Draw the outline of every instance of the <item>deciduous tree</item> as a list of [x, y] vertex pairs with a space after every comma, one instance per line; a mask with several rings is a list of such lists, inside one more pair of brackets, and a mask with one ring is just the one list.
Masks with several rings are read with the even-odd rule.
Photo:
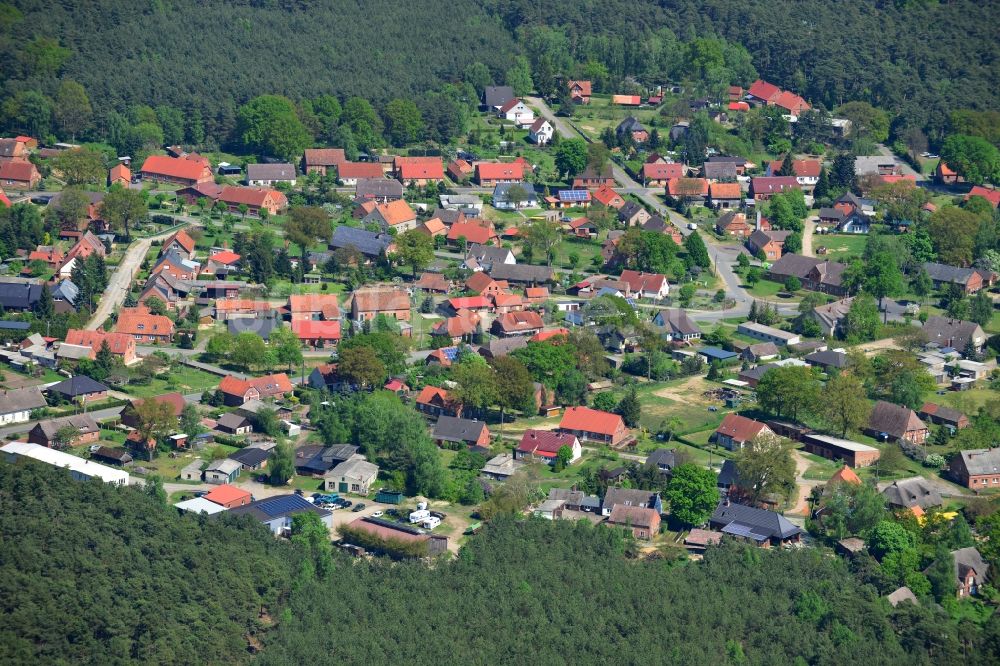
[[685, 463], [674, 468], [668, 485], [663, 497], [668, 501], [671, 515], [682, 523], [693, 526], [703, 525], [709, 518], [719, 502], [719, 494], [716, 475], [710, 470], [691, 463]]

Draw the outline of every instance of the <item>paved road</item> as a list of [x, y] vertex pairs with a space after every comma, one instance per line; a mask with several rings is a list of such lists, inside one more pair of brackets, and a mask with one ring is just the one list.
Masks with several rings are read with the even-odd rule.
[[[131, 283], [154, 240], [167, 238], [177, 231], [173, 230], [157, 235], [136, 240], [130, 245], [118, 266], [110, 278], [108, 286], [102, 296], [92, 317], [85, 327], [89, 330], [96, 330], [100, 328], [116, 308], [122, 304], [130, 291]], [[192, 218], [189, 218], [192, 224], [200, 224]]]
[[891, 151], [891, 149], [883, 144], [878, 144], [878, 148], [879, 154], [893, 159], [904, 175], [914, 176], [919, 183], [926, 180], [924, 175], [913, 169], [906, 161], [902, 160]]
[[[720, 244], [710, 237], [703, 236], [710, 257], [719, 275], [724, 282], [727, 294], [735, 303], [735, 307], [729, 310], [698, 313], [691, 313], [693, 317], [709, 321], [729, 317], [745, 316], [749, 311], [753, 299], [741, 285], [740, 279], [733, 270], [737, 255], [743, 251], [740, 247]], [[618, 190], [633, 194], [647, 204], [661, 216], [679, 228], [684, 236], [697, 232], [687, 228], [688, 220], [673, 210], [667, 207], [657, 195], [659, 190], [647, 188], [634, 180], [619, 166], [612, 162], [612, 173], [621, 186]], [[590, 138], [574, 129], [565, 119], [557, 117], [545, 101], [537, 97], [527, 97], [527, 102], [549, 121], [560, 135], [567, 138], [583, 138], [589, 142]]]

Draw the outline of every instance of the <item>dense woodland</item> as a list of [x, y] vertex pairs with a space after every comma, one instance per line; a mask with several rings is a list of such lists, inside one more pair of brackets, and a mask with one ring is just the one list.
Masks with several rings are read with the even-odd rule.
[[276, 664], [329, 663], [803, 663], [993, 663], [1000, 650], [1000, 619], [993, 617], [982, 626], [952, 621], [935, 605], [890, 607], [871, 584], [860, 584], [844, 563], [817, 550], [765, 552], [732, 544], [709, 552], [702, 563], [681, 563], [671, 558], [637, 561], [633, 544], [616, 531], [583, 523], [498, 518], [468, 544], [454, 562], [430, 567], [418, 562], [359, 561], [329, 553], [324, 530], [305, 525], [291, 543], [278, 541], [248, 518], [238, 523], [179, 515], [151, 493], [71, 481], [64, 472], [32, 464], [0, 465], [0, 518], [5, 547], [0, 550], [0, 661], [7, 663], [233, 663], [249, 659], [249, 632], [255, 645], [263, 644], [262, 662]]
[[233, 663], [247, 656], [246, 634], [264, 624], [259, 618], [262, 605], [272, 607], [287, 590], [296, 550], [274, 540], [266, 529], [248, 519], [236, 526], [180, 514], [162, 499], [135, 489], [117, 489], [98, 482], [74, 483], [68, 473], [39, 464], [17, 466], [0, 464], [0, 571], [0, 662], [9, 664], [46, 663]]
[[[882, 2], [763, 0], [557, 2], [553, 0], [494, 0], [484, 3], [459, 0], [443, 11], [438, 3], [336, 2], [329, 0], [264, 0], [136, 3], [104, 0], [93, 2], [55, 3], [23, 1], [0, 5], [0, 69], [4, 129], [69, 139], [82, 135], [126, 148], [129, 143], [114, 140], [125, 122], [146, 139], [220, 146], [237, 138], [237, 109], [264, 92], [283, 95], [299, 103], [329, 94], [344, 102], [354, 96], [369, 100], [384, 116], [390, 100], [416, 100], [426, 122], [444, 105], [426, 103], [427, 94], [449, 84], [468, 83], [475, 89], [491, 81], [513, 83], [519, 94], [531, 87], [553, 93], [559, 76], [589, 77], [600, 91], [626, 91], [631, 76], [645, 83], [690, 82], [703, 92], [717, 95], [729, 83], [749, 84], [758, 74], [830, 109], [852, 100], [863, 100], [888, 111], [893, 118], [893, 139], [920, 128], [935, 145], [944, 137], [952, 109], [996, 109], [998, 68], [996, 24], [993, 3], [912, 1]], [[469, 88], [449, 92], [461, 102]], [[79, 83], [90, 103], [81, 104]]]

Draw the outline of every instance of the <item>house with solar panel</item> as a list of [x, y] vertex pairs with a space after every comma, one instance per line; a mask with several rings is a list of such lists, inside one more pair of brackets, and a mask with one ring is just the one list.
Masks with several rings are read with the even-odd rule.
[[319, 508], [301, 496], [293, 494], [288, 494], [258, 500], [244, 506], [240, 506], [229, 510], [229, 515], [238, 516], [248, 515], [261, 522], [276, 535], [282, 535], [290, 531], [292, 520], [295, 515], [312, 512], [316, 514], [328, 529], [333, 527], [333, 513], [326, 509]]
[[557, 191], [555, 195], [546, 197], [545, 202], [551, 208], [586, 208], [590, 206], [592, 201], [592, 196], [590, 191], [586, 189], [569, 189]]

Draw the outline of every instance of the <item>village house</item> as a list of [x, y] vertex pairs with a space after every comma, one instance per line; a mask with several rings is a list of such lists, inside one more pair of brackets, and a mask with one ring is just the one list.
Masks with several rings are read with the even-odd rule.
[[382, 177], [375, 178], [359, 178], [355, 185], [355, 202], [366, 202], [385, 203], [403, 198], [404, 186], [399, 181]]
[[604, 165], [599, 171], [591, 166], [587, 166], [584, 171], [575, 176], [572, 185], [572, 189], [596, 189], [606, 185], [613, 188], [615, 182], [611, 163]]
[[500, 183], [521, 183], [524, 179], [524, 173], [523, 164], [516, 162], [509, 163], [497, 162], [477, 162], [475, 166], [475, 178], [478, 184], [483, 187], [494, 186]]
[[627, 201], [618, 211], [618, 220], [623, 223], [625, 227], [640, 226], [649, 220], [651, 215], [644, 207], [633, 201]]
[[[463, 239], [467, 245], [485, 245], [489, 243], [497, 243], [499, 237], [492, 223], [486, 220], [478, 218], [472, 218], [462, 222], [453, 224], [447, 232], [447, 241], [460, 246]], [[496, 186], [496, 191], [510, 186], [501, 184]]]
[[926, 336], [929, 343], [933, 343], [942, 348], [952, 348], [964, 355], [968, 348], [978, 354], [987, 340], [983, 328], [974, 322], [949, 318], [935, 315], [928, 318], [924, 323], [922, 330]]
[[741, 205], [742, 199], [742, 191], [739, 183], [710, 183], [708, 200], [709, 206], [718, 210], [725, 210], [737, 208]]
[[219, 505], [226, 509], [230, 509], [250, 504], [253, 500], [252, 496], [250, 492], [227, 484], [223, 484], [214, 488], [203, 496], [204, 499]]
[[93, 359], [106, 341], [112, 354], [121, 357], [124, 365], [130, 365], [136, 361], [136, 341], [134, 337], [121, 333], [72, 329], [68, 329], [64, 345], [88, 347], [90, 351], [89, 358]]
[[544, 118], [538, 118], [533, 122], [529, 128], [528, 139], [537, 145], [546, 145], [550, 143], [554, 132], [554, 130], [550, 122]]
[[481, 316], [477, 313], [462, 307], [455, 316], [449, 317], [434, 325], [431, 331], [432, 335], [448, 337], [454, 346], [465, 340], [470, 340], [481, 331]]
[[669, 285], [667, 277], [662, 274], [628, 270], [623, 270], [619, 279], [629, 285], [629, 293], [634, 297], [658, 300], [666, 298], [669, 294]]
[[922, 266], [932, 281], [935, 289], [942, 289], [954, 285], [960, 288], [965, 294], [972, 294], [983, 288], [983, 275], [975, 269], [948, 265], [932, 262], [926, 262]]
[[[100, 439], [100, 428], [90, 415], [84, 414], [70, 416], [40, 421], [28, 432], [28, 442], [51, 448], [65, 448], [78, 446], [95, 442]], [[61, 440], [60, 437], [68, 435], [68, 439]]]
[[193, 186], [201, 183], [212, 182], [214, 178], [210, 165], [205, 158], [195, 155], [190, 155], [183, 157], [174, 157], [159, 155], [148, 156], [139, 171], [143, 179], [155, 182], [164, 182], [187, 186]]
[[405, 290], [398, 288], [374, 287], [355, 290], [351, 298], [351, 318], [355, 321], [371, 320], [380, 314], [393, 318], [399, 321], [409, 321], [411, 316], [409, 296]]
[[457, 445], [465, 445], [474, 450], [489, 451], [491, 436], [490, 430], [484, 422], [441, 414], [438, 418], [432, 432], [432, 438], [439, 447], [453, 448]]
[[[468, 161], [461, 159], [455, 159], [448, 163], [446, 168], [446, 172], [449, 178], [456, 183], [465, 183], [473, 176], [475, 169]], [[536, 121], [537, 124], [541, 121]]]
[[305, 319], [291, 321], [290, 328], [303, 345], [315, 349], [335, 347], [341, 338], [341, 321], [325, 321]]
[[[805, 193], [811, 194], [818, 181], [822, 168], [822, 163], [816, 159], [799, 159], [792, 162], [792, 167], [794, 176]], [[783, 160], [774, 160], [769, 163], [765, 176], [778, 176], [783, 164]]]
[[274, 306], [267, 301], [261, 301], [249, 299], [232, 298], [234, 299], [220, 299], [216, 300], [213, 307], [214, 311], [214, 319], [218, 321], [227, 321], [235, 319], [262, 319], [274, 312]]
[[809, 257], [793, 253], [785, 253], [771, 265], [767, 272], [768, 279], [781, 283], [793, 276], [800, 280], [803, 288], [811, 290], [838, 296], [845, 296], [847, 291], [842, 282], [844, 271], [848, 268], [846, 264]]
[[370, 162], [345, 162], [338, 165], [337, 170], [338, 179], [344, 186], [356, 186], [361, 179], [384, 179], [384, 174], [381, 164]]
[[138, 342], [150, 344], [169, 344], [172, 340], [174, 333], [174, 323], [170, 318], [163, 315], [152, 315], [145, 306], [138, 306], [134, 308], [121, 308], [115, 327], [115, 332], [131, 336]]
[[617, 447], [630, 437], [630, 432], [619, 415], [580, 406], [567, 408], [558, 427], [561, 432], [572, 434], [583, 440], [608, 444], [613, 447]]
[[579, 440], [575, 435], [545, 430], [527, 429], [523, 434], [519, 443], [514, 452], [515, 460], [538, 460], [552, 465], [555, 461], [559, 450], [565, 446], [570, 450], [571, 456], [567, 462], [571, 464], [579, 460], [582, 455], [582, 448]]
[[497, 117], [514, 123], [519, 128], [529, 127], [535, 120], [534, 112], [520, 99], [514, 98], [503, 104], [497, 111]]
[[116, 184], [126, 188], [131, 184], [132, 179], [132, 175], [129, 167], [122, 163], [120, 163], [110, 168], [107, 183], [109, 187], [110, 187]]
[[713, 435], [717, 444], [731, 451], [740, 450], [749, 442], [760, 436], [774, 436], [773, 431], [764, 423], [731, 413], [726, 415], [722, 422]]
[[305, 149], [303, 159], [303, 170], [306, 174], [313, 173], [318, 173], [322, 175], [327, 175], [328, 170], [334, 170], [347, 161], [345, 151], [340, 148], [326, 148], [322, 149]]
[[379, 470], [378, 466], [358, 456], [342, 462], [337, 465], [324, 475], [324, 489], [328, 492], [350, 493], [367, 496], [376, 480]]
[[949, 470], [952, 477], [956, 482], [965, 487], [974, 490], [993, 488], [1000, 488], [1000, 448], [993, 447], [985, 449], [960, 450], [950, 461]]
[[651, 540], [659, 533], [661, 520], [659, 513], [653, 509], [619, 504], [614, 506], [606, 522], [609, 525], [629, 530], [634, 538], [644, 540]]
[[336, 294], [294, 294], [289, 296], [286, 307], [290, 315], [291, 321], [302, 320], [321, 320], [334, 321], [339, 319], [341, 315]]
[[444, 165], [439, 157], [408, 157], [396, 156], [393, 163], [396, 179], [405, 186], [412, 187], [425, 187], [431, 183], [440, 183], [444, 181]]
[[740, 354], [741, 358], [747, 362], [754, 363], [775, 359], [779, 356], [779, 351], [774, 342], [763, 342], [762, 343], [750, 344], [743, 349]]
[[161, 404], [165, 404], [169, 406], [171, 415], [176, 419], [180, 418], [183, 409], [186, 403], [183, 396], [177, 392], [173, 392], [142, 399], [131, 399], [121, 413], [122, 423], [132, 428], [138, 428], [140, 425], [136, 409], [140, 406], [147, 400]]
[[520, 182], [518, 183], [499, 183], [495, 185], [492, 197], [493, 207], [502, 210], [513, 210], [536, 207], [538, 203], [538, 196], [532, 183]]
[[86, 375], [75, 375], [70, 378], [47, 387], [48, 395], [79, 404], [100, 400], [107, 397], [108, 387]]
[[789, 189], [802, 189], [795, 176], [774, 176], [772, 177], [755, 177], [751, 179], [749, 193], [754, 202], [763, 202], [768, 200], [774, 195]]
[[876, 439], [892, 441], [904, 440], [917, 444], [924, 444], [928, 435], [928, 428], [912, 409], [880, 400], [875, 403], [865, 432]]
[[216, 422], [216, 429], [227, 434], [238, 436], [246, 435], [252, 432], [253, 428], [252, 424], [248, 418], [240, 414], [233, 412], [228, 412], [220, 417]]
[[[741, 239], [747, 238], [754, 232], [755, 228], [753, 224], [748, 222], [746, 214], [741, 212], [731, 211], [720, 216], [716, 222], [716, 230], [719, 234], [732, 236]], [[771, 229], [769, 222], [765, 226], [763, 218], [758, 226], [761, 230], [768, 231]]]
[[616, 128], [614, 133], [620, 142], [625, 140], [626, 138], [637, 144], [645, 143], [649, 138], [649, 132], [645, 126], [634, 116], [630, 116], [622, 120]]
[[701, 330], [683, 309], [667, 309], [660, 310], [654, 318], [653, 323], [662, 329], [662, 333], [669, 341], [677, 343], [688, 343], [701, 338]]
[[691, 205], [702, 205], [706, 202], [709, 191], [709, 186], [708, 181], [703, 178], [680, 178], [669, 180], [666, 187], [666, 195], [674, 201], [684, 201]]
[[485, 86], [482, 100], [484, 109], [488, 111], [496, 112], [506, 103], [515, 98], [512, 86]]
[[906, 509], [918, 516], [923, 515], [925, 510], [935, 507], [939, 507], [944, 503], [938, 490], [926, 479], [920, 476], [897, 480], [886, 486], [881, 492], [890, 510]]
[[[633, 489], [616, 487], [608, 487], [602, 502], [601, 509], [602, 516], [610, 516], [616, 506], [637, 507], [653, 510], [658, 514], [663, 513], [663, 503], [659, 493], [646, 490]], [[610, 480], [614, 480], [615, 473], [606, 477]]]
[[30, 420], [30, 415], [33, 410], [47, 407], [47, 403], [40, 388], [36, 385], [19, 389], [10, 390], [6, 389], [0, 390], [0, 425], [6, 425], [26, 422]]
[[1000, 190], [993, 188], [988, 188], [977, 185], [972, 187], [962, 200], [966, 201], [975, 195], [985, 199], [995, 208], [1000, 207]]
[[377, 259], [394, 251], [393, 237], [387, 234], [374, 232], [363, 229], [341, 225], [336, 228], [328, 244], [329, 250], [348, 249], [361, 254], [367, 260]]
[[643, 103], [640, 95], [629, 95], [616, 94], [612, 95], [611, 104], [621, 106], [639, 106]]
[[618, 210], [624, 206], [626, 202], [623, 196], [617, 192], [609, 185], [603, 185], [592, 192], [593, 201], [606, 207]]
[[492, 328], [494, 333], [503, 337], [526, 335], [533, 335], [544, 329], [544, 323], [540, 315], [536, 312], [524, 310], [522, 311], [513, 311], [502, 314], [495, 319]]
[[261, 400], [282, 398], [294, 389], [286, 373], [279, 373], [261, 377], [251, 378], [244, 380], [228, 374], [221, 380], [218, 388], [222, 393], [225, 405], [238, 407], [251, 400]]
[[270, 188], [280, 183], [285, 183], [291, 186], [296, 186], [296, 170], [294, 165], [287, 163], [265, 163], [261, 164], [248, 164], [246, 180], [248, 186]]
[[922, 420], [948, 427], [954, 432], [960, 429], [968, 427], [970, 424], [968, 417], [959, 410], [929, 402], [925, 402], [923, 406], [918, 410], [918, 415]]
[[461, 404], [451, 398], [448, 392], [444, 389], [428, 385], [423, 388], [415, 400], [416, 409], [428, 416], [434, 417], [438, 417], [442, 415], [451, 416], [458, 416], [462, 413], [462, 408]]
[[231, 186], [224, 186], [218, 199], [226, 204], [229, 212], [242, 215], [243, 207], [246, 207], [246, 214], [253, 217], [260, 217], [263, 210], [267, 211], [269, 215], [276, 215], [288, 207], [288, 200], [284, 193], [277, 190], [264, 188], [254, 188]]
[[571, 99], [574, 103], [581, 104], [589, 104], [591, 99], [592, 91], [592, 82], [588, 80], [568, 80], [567, 83]]
[[642, 177], [646, 187], [655, 188], [666, 187], [669, 180], [671, 180], [685, 177], [685, 166], [681, 163], [646, 163], [642, 165]]
[[723, 501], [716, 509], [709, 520], [711, 528], [730, 536], [749, 541], [761, 547], [777, 547], [782, 545], [799, 543], [803, 530], [789, 521], [783, 516], [772, 511]]
[[33, 163], [27, 161], [11, 160], [9, 161], [0, 161], [0, 185], [7, 189], [14, 190], [35, 190], [41, 180], [41, 175]]

